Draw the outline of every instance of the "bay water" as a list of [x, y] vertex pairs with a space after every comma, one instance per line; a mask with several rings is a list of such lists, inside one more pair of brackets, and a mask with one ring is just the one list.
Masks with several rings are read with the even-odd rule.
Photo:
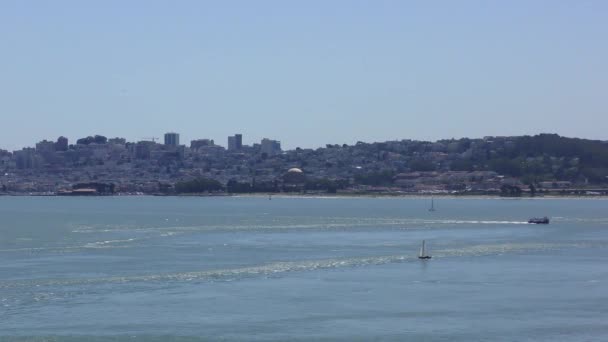
[[[251, 197], [0, 197], [0, 341], [363, 341], [608, 341], [608, 201], [601, 199], [510, 199], [434, 198], [435, 212], [429, 212], [429, 198], [373, 198]], [[423, 239], [433, 259], [422, 261], [416, 256]], [[536, 216], [550, 216], [550, 225], [527, 224], [528, 218]]]

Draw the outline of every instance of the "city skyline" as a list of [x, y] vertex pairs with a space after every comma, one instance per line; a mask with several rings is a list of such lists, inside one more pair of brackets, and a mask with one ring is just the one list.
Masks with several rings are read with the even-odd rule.
[[11, 153], [0, 149], [0, 194], [84, 195], [105, 194], [169, 194], [211, 191], [245, 192], [342, 191], [352, 192], [437, 193], [497, 194], [520, 197], [527, 186], [530, 196], [536, 195], [536, 186], [550, 192], [593, 195], [606, 194], [608, 178], [608, 142], [568, 138], [553, 134], [513, 137], [485, 137], [481, 139], [442, 140], [434, 142], [407, 140], [345, 145], [328, 145], [324, 148], [283, 150], [280, 142], [266, 138], [251, 146], [242, 145], [242, 133], [228, 136], [228, 148], [216, 145], [209, 139], [192, 140], [190, 148], [179, 144], [179, 133], [167, 132], [163, 143], [147, 140], [129, 144], [124, 138], [109, 138], [99, 135], [81, 138], [71, 145], [66, 137], [59, 137], [56, 142], [46, 140], [37, 142], [35, 148], [25, 148]]
[[183, 1], [179, 3], [139, 1], [87, 4], [75, 1], [25, 2], [9, 1], [0, 2], [0, 67], [3, 75], [0, 85], [0, 146], [13, 150], [34, 141], [64, 135], [74, 139], [84, 132], [110, 132], [131, 141], [176, 129], [188, 140], [203, 136], [219, 141], [238, 130], [255, 142], [267, 136], [285, 142], [286, 149], [300, 146], [319, 147], [318, 143], [354, 144], [357, 140], [382, 141], [404, 138], [430, 140], [491, 135], [520, 135], [547, 132], [593, 139], [607, 139], [603, 128], [608, 124], [604, 91], [608, 85], [608, 48], [602, 42], [608, 34], [608, 2], [522, 1], [483, 3], [469, 1], [432, 3], [380, 1], [376, 2], [318, 1], [297, 4], [275, 1], [222, 3]]
[[[492, 135], [460, 137], [447, 137], [431, 140], [422, 140], [409, 137], [403, 137], [389, 140], [369, 141], [358, 139], [351, 143], [318, 142], [312, 146], [305, 146], [285, 147], [290, 145], [289, 143], [271, 136], [264, 136], [258, 140], [254, 140], [243, 133], [237, 133], [216, 139], [209, 136], [200, 136], [188, 138], [184, 138], [179, 131], [172, 130], [160, 134], [147, 136], [132, 140], [123, 136], [107, 135], [102, 133], [84, 134], [73, 137], [62, 135], [35, 140], [23, 146], [19, 146], [14, 149], [8, 148], [0, 145], [0, 150], [11, 152], [29, 148], [36, 148], [37, 143], [57, 143], [60, 139], [67, 149], [67, 145], [76, 145], [78, 139], [83, 139], [88, 137], [101, 136], [107, 138], [109, 142], [115, 139], [123, 139], [128, 143], [134, 143], [149, 141], [161, 145], [174, 145], [165, 143], [167, 134], [177, 134], [177, 145], [190, 147], [191, 143], [203, 141], [210, 142], [215, 146], [219, 146], [231, 151], [230, 144], [230, 139], [240, 135], [242, 140], [241, 146], [250, 147], [256, 145], [261, 145], [266, 140], [279, 143], [285, 151], [295, 150], [296, 148], [309, 149], [325, 148], [328, 145], [346, 145], [350, 146], [354, 145], [358, 142], [362, 142], [368, 144], [401, 141], [436, 142], [441, 141], [465, 139], [481, 139], [491, 137], [512, 137], [533, 136], [545, 134], [556, 134], [565, 138], [572, 138], [608, 142], [608, 139], [595, 139], [577, 136], [567, 136], [554, 132], [535, 132], [530, 134], [514, 135]], [[233, 150], [240, 149], [240, 148], [232, 148]], [[67, 142], [62, 140], [67, 138]]]

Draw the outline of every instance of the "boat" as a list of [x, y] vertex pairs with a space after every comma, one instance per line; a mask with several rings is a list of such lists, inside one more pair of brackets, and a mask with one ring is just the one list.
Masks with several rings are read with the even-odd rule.
[[431, 259], [432, 257], [430, 255], [426, 254], [425, 244], [425, 240], [423, 240], [422, 243], [419, 254], [418, 258], [421, 259]]
[[550, 221], [548, 217], [544, 216], [546, 217], [539, 218], [535, 217], [536, 218], [530, 218], [528, 221], [528, 223], [533, 224], [549, 224]]
[[435, 199], [431, 198], [431, 206], [428, 210], [431, 212], [435, 211], [434, 204], [434, 200]]

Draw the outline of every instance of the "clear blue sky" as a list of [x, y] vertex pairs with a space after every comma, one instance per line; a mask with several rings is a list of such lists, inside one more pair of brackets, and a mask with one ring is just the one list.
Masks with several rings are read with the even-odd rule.
[[242, 132], [247, 145], [266, 137], [281, 140], [286, 148], [322, 146], [326, 143], [347, 143], [401, 139], [434, 139], [469, 136], [535, 134], [541, 132], [553, 132], [568, 136], [608, 139], [608, 1], [375, 1], [184, 1], [100, 1], [43, 1], [1, 0], [0, 11], [0, 148], [12, 150], [65, 134], [73, 143], [76, 138], [94, 134], [124, 137], [131, 141], [172, 131], [180, 132], [182, 143], [195, 138], [211, 138], [225, 146], [227, 135]]

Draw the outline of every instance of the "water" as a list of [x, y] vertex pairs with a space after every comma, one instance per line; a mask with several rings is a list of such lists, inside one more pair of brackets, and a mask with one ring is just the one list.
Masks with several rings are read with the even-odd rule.
[[[274, 198], [270, 201], [266, 198], [169, 198], [147, 197], [81, 198], [0, 197], [0, 341], [89, 341], [314, 340], [517, 341], [606, 340], [608, 300], [608, 200], [564, 200], [435, 199], [436, 212], [429, 212], [430, 199], [330, 198]], [[433, 260], [420, 261], [416, 257], [421, 240], [425, 239]], [[530, 216], [551, 216], [551, 225], [531, 225], [524, 223]]]

